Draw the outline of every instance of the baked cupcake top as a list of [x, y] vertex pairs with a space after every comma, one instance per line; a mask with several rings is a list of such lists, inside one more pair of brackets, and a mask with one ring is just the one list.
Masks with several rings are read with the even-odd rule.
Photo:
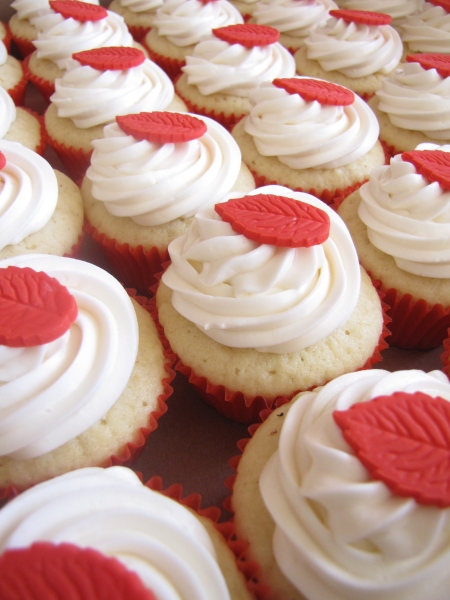
[[446, 141], [450, 140], [450, 58], [439, 54], [417, 54], [407, 56], [406, 61], [391, 75], [383, 80], [381, 88], [375, 93], [378, 100], [377, 108], [386, 114], [393, 125], [402, 129], [421, 132], [432, 139]]
[[163, 0], [119, 0], [120, 5], [128, 10], [133, 13], [139, 14], [140, 13], [153, 12], [164, 4]]
[[35, 19], [34, 23], [38, 30], [37, 38], [34, 42], [37, 58], [50, 60], [55, 63], [59, 68], [64, 69], [74, 53], [94, 48], [113, 46], [132, 46], [134, 42], [122, 17], [116, 13], [108, 10], [102, 6], [90, 4], [76, 0], [50, 0], [51, 12]]
[[400, 31], [403, 41], [409, 52], [436, 53], [450, 53], [450, 15], [449, 11], [450, 5], [446, 0], [432, 0], [428, 2], [424, 2], [420, 10], [413, 14], [406, 17], [402, 23]]
[[[22, 460], [41, 456], [77, 436], [99, 420], [115, 402], [127, 384], [135, 362], [138, 344], [137, 318], [129, 296], [117, 280], [100, 268], [84, 261], [62, 257], [35, 254], [18, 256], [0, 261], [0, 379], [2, 402], [0, 414], [0, 455]], [[61, 322], [66, 326], [61, 331]]]
[[308, 59], [317, 61], [324, 71], [336, 71], [350, 78], [359, 78], [377, 74], [385, 75], [391, 73], [398, 65], [403, 55], [403, 47], [400, 36], [396, 30], [390, 26], [392, 19], [389, 15], [366, 11], [342, 10], [330, 10], [328, 18], [320, 24], [305, 38], [304, 43]]
[[30, 234], [42, 229], [52, 217], [58, 201], [58, 185], [55, 173], [53, 169], [46, 159], [19, 143], [0, 139], [0, 250], [11, 244], [18, 244]]
[[168, 112], [153, 112], [118, 117], [117, 122], [104, 127], [104, 137], [93, 141], [94, 149], [86, 176], [92, 183], [92, 196], [102, 202], [111, 214], [122, 217], [129, 217], [138, 224], [148, 226], [160, 225], [177, 219], [191, 217], [200, 209], [220, 201], [229, 193], [235, 184], [241, 167], [241, 154], [238, 146], [227, 130], [214, 120], [201, 116]]
[[160, 598], [229, 600], [230, 596], [225, 581], [216, 561], [216, 555], [210, 536], [198, 518], [180, 503], [144, 486], [134, 472], [127, 468], [114, 466], [107, 469], [89, 468], [76, 470], [38, 485], [20, 494], [0, 511], [0, 552], [13, 548], [24, 548], [41, 539], [56, 543], [67, 542], [83, 547], [90, 547], [120, 560], [131, 570], [137, 572], [144, 584]]
[[289, 580], [310, 600], [337, 598], [355, 599], [369, 596], [374, 600], [406, 598], [440, 600], [450, 581], [447, 565], [449, 557], [450, 498], [448, 492], [448, 470], [450, 398], [450, 383], [441, 371], [424, 372], [417, 370], [390, 372], [374, 369], [344, 375], [294, 401], [283, 423], [278, 448], [264, 468], [260, 480], [260, 489], [265, 503], [276, 524], [274, 549], [277, 563]]
[[67, 67], [62, 77], [55, 80], [55, 90], [50, 99], [56, 110], [59, 117], [71, 119], [76, 127], [83, 129], [112, 122], [116, 116], [134, 112], [138, 113], [145, 110], [165, 110], [174, 98], [174, 87], [166, 73], [155, 63], [146, 57], [142, 51], [136, 48], [119, 46], [94, 49], [75, 53], [66, 66]]
[[165, 37], [168, 41], [176, 46], [183, 47], [196, 44], [210, 34], [213, 28], [218, 28], [233, 24], [243, 23], [243, 18], [240, 12], [227, 0], [167, 0], [157, 11], [154, 21], [154, 27], [159, 36]]
[[271, 84], [264, 84], [249, 97], [253, 107], [243, 121], [245, 131], [252, 137], [259, 154], [266, 156], [275, 156], [284, 164], [293, 169], [324, 168], [330, 169], [344, 166], [358, 159], [370, 151], [378, 140], [379, 128], [378, 122], [373, 112], [361, 98], [348, 89], [323, 80], [300, 77], [275, 79]]
[[5, 134], [8, 130], [16, 118], [16, 108], [14, 103], [11, 97], [7, 91], [0, 86], [0, 138], [3, 138]]
[[337, 213], [313, 196], [276, 185], [261, 187], [241, 198], [233, 194], [224, 202], [196, 214], [189, 231], [169, 244], [169, 252], [172, 262], [161, 279], [172, 291], [172, 304], [179, 313], [198, 327], [205, 335], [226, 346], [238, 348], [254, 348], [262, 352], [286, 353], [300, 350], [324, 338], [347, 320], [357, 302], [360, 286], [360, 274], [356, 252], [347, 229]]
[[291, 77], [295, 75], [295, 62], [291, 53], [278, 42], [279, 33], [275, 28], [253, 24], [239, 24], [213, 29], [212, 35], [196, 45], [192, 54], [186, 57], [186, 65], [181, 69], [187, 76], [187, 84], [196, 86], [202, 95], [221, 93], [247, 98], [251, 91], [258, 87], [264, 82], [270, 82], [277, 77]]
[[357, 214], [367, 227], [367, 234], [371, 243], [380, 250], [393, 257], [398, 267], [408, 272], [425, 277], [450, 278], [450, 145], [421, 144], [413, 151], [399, 154], [390, 159], [390, 164], [373, 170], [368, 181], [359, 190], [361, 201]]

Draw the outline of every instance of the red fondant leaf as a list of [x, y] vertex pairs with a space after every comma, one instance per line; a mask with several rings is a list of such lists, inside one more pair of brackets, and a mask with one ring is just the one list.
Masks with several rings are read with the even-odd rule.
[[413, 497], [419, 504], [434, 505], [442, 508], [450, 506], [450, 402], [438, 397], [432, 397], [420, 392], [412, 393], [397, 392], [388, 396], [380, 396], [371, 401], [354, 404], [349, 410], [333, 412], [335, 421], [342, 431], [344, 438], [367, 469], [373, 478], [384, 482], [395, 495]]
[[429, 2], [435, 6], [438, 6], [442, 8], [447, 12], [450, 12], [450, 0], [428, 0]]
[[154, 111], [115, 117], [119, 126], [125, 133], [134, 137], [138, 140], [145, 140], [155, 143], [175, 143], [191, 141], [200, 137], [206, 133], [207, 127], [204, 121], [189, 114], [160, 111]]
[[2, 170], [5, 166], [7, 161], [5, 156], [1, 151], [0, 154], [0, 170]]
[[231, 44], [239, 44], [246, 47], [253, 47], [270, 45], [278, 41], [280, 34], [278, 30], [268, 26], [256, 24], [245, 23], [226, 26], [212, 30], [212, 33], [218, 38]]
[[450, 153], [439, 150], [416, 150], [402, 153], [402, 160], [413, 164], [417, 172], [425, 177], [431, 182], [437, 182], [444, 190], [450, 190]]
[[50, 0], [49, 5], [54, 11], [62, 15], [65, 19], [72, 18], [81, 22], [96, 21], [106, 18], [108, 14], [107, 9], [102, 6], [88, 3], [77, 0]]
[[26, 347], [39, 345], [53, 341], [65, 333], [78, 315], [78, 308], [75, 300], [68, 290], [55, 279], [43, 272], [38, 272], [28, 268], [22, 268], [11, 266], [0, 270], [0, 344], [12, 347]]
[[83, 548], [70, 543], [53, 544], [48, 542], [37, 542], [29, 547], [6, 550], [0, 557], [0, 598], [5, 599], [35, 600], [56, 599], [85, 600], [97, 600], [101, 597], [110, 600], [156, 600], [154, 594], [146, 588], [137, 574], [129, 570], [116, 558], [107, 556], [92, 548]]
[[223, 220], [229, 222], [234, 230], [257, 242], [282, 247], [308, 247], [321, 244], [328, 238], [330, 226], [329, 215], [318, 207], [286, 197], [270, 194], [257, 194], [246, 196], [215, 205], [215, 210]]
[[307, 102], [317, 101], [322, 105], [345, 106], [351, 105], [354, 101], [354, 93], [348, 89], [324, 80], [304, 78], [278, 78], [273, 80], [273, 84], [278, 87], [285, 89], [290, 94], [298, 94]]
[[78, 52], [71, 56], [83, 66], [89, 66], [100, 71], [113, 70], [120, 70], [132, 68], [141, 65], [145, 60], [145, 55], [140, 49], [132, 47], [116, 46], [118, 47], [108, 47], [92, 49]]
[[377, 26], [388, 25], [392, 24], [392, 17], [388, 14], [362, 10], [340, 9], [334, 9], [329, 11], [329, 15], [338, 19], [342, 19], [348, 22], [352, 23]]
[[424, 70], [435, 69], [441, 77], [446, 77], [450, 76], [450, 55], [437, 53], [426, 53], [422, 54], [406, 55], [406, 62], [418, 62]]

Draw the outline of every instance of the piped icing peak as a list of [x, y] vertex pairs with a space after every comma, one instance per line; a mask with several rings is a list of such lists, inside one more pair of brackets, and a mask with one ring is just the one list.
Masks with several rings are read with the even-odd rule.
[[290, 94], [299, 94], [305, 101], [310, 102], [316, 101], [323, 105], [336, 106], [348, 106], [354, 103], [354, 93], [350, 90], [333, 83], [323, 80], [308, 78], [278, 78], [273, 80], [273, 85], [283, 89]]
[[443, 190], [450, 190], [450, 153], [439, 150], [416, 150], [402, 153], [402, 160], [412, 163], [419, 174], [425, 177], [431, 182], [437, 182]]
[[445, 78], [450, 76], [450, 55], [437, 53], [425, 53], [421, 54], [412, 54], [406, 56], [406, 62], [418, 62], [422, 68], [426, 70], [435, 69], [441, 77]]
[[278, 247], [305, 248], [324, 243], [329, 238], [330, 224], [330, 219], [328, 214], [316, 206], [290, 198], [273, 194], [255, 194], [233, 199], [215, 205], [215, 209], [222, 219], [231, 224], [233, 230], [244, 235], [249, 239], [261, 243], [274, 245]]
[[90, 4], [79, 0], [50, 0], [49, 4], [52, 10], [60, 14], [66, 19], [69, 18], [82, 22], [94, 21], [98, 21], [107, 17], [108, 13], [107, 9], [102, 6]]
[[392, 22], [392, 17], [387, 14], [364, 10], [344, 9], [339, 9], [335, 10], [330, 10], [329, 15], [338, 19], [342, 19], [347, 22], [372, 26], [377, 26], [390, 25]]
[[212, 32], [216, 37], [231, 44], [239, 44], [247, 48], [270, 45], [278, 41], [281, 33], [275, 28], [268, 26], [248, 23], [229, 25], [224, 27], [213, 29]]
[[139, 49], [134, 47], [118, 46], [109, 46], [81, 51], [73, 54], [72, 58], [78, 61], [83, 66], [89, 66], [97, 70], [103, 71], [110, 70], [124, 70], [139, 66], [145, 61], [145, 54]]
[[41, 271], [35, 271], [29, 267], [21, 268], [13, 266], [0, 269], [0, 344], [15, 348], [36, 346], [49, 343], [61, 337], [70, 327], [78, 315], [78, 307], [75, 299], [65, 286], [56, 279]]
[[145, 140], [149, 142], [164, 144], [171, 143], [188, 142], [199, 138], [207, 132], [207, 126], [205, 122], [189, 114], [160, 111], [154, 111], [152, 112], [144, 112], [115, 117], [117, 122], [122, 131], [138, 140]]

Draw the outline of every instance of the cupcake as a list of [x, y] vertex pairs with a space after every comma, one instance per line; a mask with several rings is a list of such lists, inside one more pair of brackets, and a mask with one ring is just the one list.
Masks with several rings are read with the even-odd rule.
[[446, 0], [431, 0], [423, 3], [418, 11], [406, 17], [401, 26], [400, 31], [406, 53], [439, 53], [450, 54], [450, 20], [449, 5]]
[[220, 124], [209, 118], [184, 113], [155, 112], [117, 117], [116, 122], [105, 127], [102, 138], [94, 141], [91, 162], [81, 187], [85, 207], [86, 229], [106, 256], [116, 276], [128, 286], [137, 288], [141, 293], [148, 295], [158, 273], [163, 269], [162, 264], [168, 260], [168, 245], [172, 240], [186, 232], [196, 211], [221, 201], [232, 189], [245, 193], [255, 188], [253, 177], [242, 162], [239, 149], [231, 136]]
[[40, 254], [19, 256], [0, 261], [1, 300], [1, 385], [3, 404], [0, 414], [0, 489], [6, 495], [80, 467], [103, 466], [130, 460], [156, 425], [157, 420], [166, 410], [165, 401], [172, 391], [169, 384], [173, 375], [151, 315], [137, 300], [131, 298], [120, 283], [103, 269], [82, 260]]
[[273, 27], [277, 29], [280, 33], [280, 43], [290, 50], [293, 53], [301, 47], [306, 36], [319, 24], [327, 19], [329, 11], [338, 8], [337, 4], [332, 0], [259, 0], [256, 7], [252, 12], [252, 16], [250, 22]]
[[211, 36], [196, 45], [192, 54], [186, 57], [186, 65], [182, 68], [183, 74], [174, 81], [176, 91], [183, 99], [191, 112], [209, 116], [218, 121], [227, 128], [232, 128], [236, 122], [250, 111], [249, 95], [263, 83], [281, 77], [291, 77], [295, 75], [295, 62], [290, 52], [278, 42], [279, 33], [276, 29], [261, 25], [247, 24], [238, 24], [214, 29]]
[[[38, 30], [34, 23], [34, 19], [50, 12], [49, 0], [32, 0], [32, 3], [28, 0], [12, 0], [11, 7], [15, 11], [8, 21], [8, 25], [12, 40], [20, 56], [24, 58], [35, 50], [34, 41], [37, 37]], [[99, 4], [99, 0], [81, 0], [90, 4]]]
[[239, 198], [235, 193], [230, 199], [197, 213], [189, 231], [169, 245], [170, 264], [163, 274], [156, 295], [159, 322], [172, 349], [179, 359], [176, 368], [188, 376], [207, 401], [229, 418], [245, 423], [255, 422], [263, 408], [279, 406], [299, 392], [321, 384], [343, 373], [367, 367], [380, 358], [379, 351], [384, 335], [382, 307], [377, 293], [365, 271], [359, 268], [356, 252], [347, 229], [335, 211], [313, 196], [278, 186], [266, 186]]
[[350, 231], [361, 263], [384, 293], [384, 301], [390, 306], [388, 313], [392, 320], [389, 326], [392, 335], [387, 339], [390, 345], [410, 349], [426, 349], [437, 347], [447, 336], [447, 330], [450, 325], [450, 192], [450, 145], [438, 146], [431, 144], [422, 144], [412, 151], [397, 155], [390, 160], [390, 164], [373, 171], [368, 182], [343, 202], [338, 210]]
[[55, 90], [55, 80], [62, 77], [74, 53], [94, 48], [114, 46], [133, 46], [134, 41], [122, 17], [102, 6], [90, 4], [77, 0], [50, 0], [51, 11], [39, 17], [34, 21], [38, 29], [37, 38], [33, 41], [37, 49], [25, 59], [24, 66], [28, 78], [47, 101]]
[[84, 218], [83, 203], [79, 189], [69, 177], [60, 171], [53, 169], [46, 159], [19, 143], [0, 139], [0, 259], [8, 259], [19, 255], [32, 253], [73, 256], [79, 255], [83, 232], [83, 222]]
[[12, 39], [11, 32], [9, 27], [8, 22], [0, 21], [0, 40], [5, 46], [8, 53], [11, 53], [11, 47]]
[[365, 100], [369, 98], [380, 88], [383, 78], [391, 74], [398, 66], [403, 54], [403, 47], [399, 33], [390, 25], [392, 18], [388, 15], [373, 12], [341, 9], [330, 11], [328, 19], [320, 24], [306, 37], [302, 46], [294, 55], [298, 74], [328, 80], [351, 89]]
[[155, 18], [157, 9], [163, 5], [164, 0], [112, 0], [108, 6], [108, 9], [120, 14], [123, 18], [131, 34], [136, 41], [140, 41], [151, 29]]
[[92, 148], [92, 141], [101, 137], [105, 125], [114, 121], [116, 116], [144, 111], [161, 110], [186, 110], [184, 103], [175, 94], [172, 82], [160, 67], [146, 57], [142, 51], [136, 48], [118, 46], [118, 47], [98, 48], [76, 53], [68, 64], [64, 76], [55, 82], [55, 92], [51, 97], [51, 102], [44, 115], [44, 121], [49, 143], [61, 160], [72, 177], [77, 180], [83, 176], [88, 166]]
[[178, 75], [185, 63], [186, 56], [191, 55], [196, 44], [206, 37], [210, 36], [213, 29], [243, 22], [243, 18], [239, 11], [227, 0], [166, 0], [157, 11], [153, 26], [149, 33], [141, 40], [151, 59], [161, 66], [172, 79]]
[[392, 156], [401, 152], [414, 150], [419, 144], [428, 142], [443, 144], [450, 141], [450, 56], [441, 54], [416, 54], [406, 56], [406, 61], [390, 77], [383, 79], [381, 87], [369, 103], [378, 120], [380, 128], [380, 139], [388, 155]]
[[24, 101], [27, 79], [24, 73], [21, 61], [9, 54], [5, 45], [1, 40], [0, 42], [0, 86], [8, 92], [17, 105], [22, 105]]
[[16, 106], [13, 100], [6, 90], [0, 87], [0, 138], [10, 141], [18, 142], [39, 154], [43, 154], [46, 147], [46, 138], [41, 117], [33, 111], [27, 108]]
[[272, 83], [263, 85], [249, 97], [252, 107], [249, 114], [240, 120], [232, 130], [232, 134], [241, 149], [243, 160], [250, 167], [258, 186], [274, 183], [296, 190], [308, 192], [330, 204], [347, 195], [367, 179], [372, 169], [385, 163], [384, 151], [378, 139], [379, 128], [376, 117], [364, 101], [350, 90], [323, 80], [298, 77], [275, 79]]
[[419, 11], [424, 2], [424, 0], [344, 0], [336, 0], [340, 8], [352, 10], [366, 10], [386, 14], [392, 17], [392, 26], [398, 28], [402, 23], [406, 17], [414, 14]]
[[394, 372], [375, 369], [341, 376], [321, 388], [300, 395], [289, 404], [273, 412], [258, 428], [246, 445], [238, 463], [231, 499], [237, 536], [248, 543], [246, 559], [258, 563], [255, 590], [275, 600], [320, 600], [329, 599], [414, 600], [444, 600], [449, 584], [448, 563], [450, 548], [447, 533], [450, 516], [447, 466], [450, 387], [447, 377], [440, 371], [407, 370]]
[[121, 465], [105, 469], [91, 468], [79, 469], [38, 485], [15, 498], [0, 511], [0, 551], [3, 556], [9, 551], [27, 548], [38, 542], [74, 545], [81, 548], [89, 548], [115, 559], [137, 575], [146, 587], [153, 591], [156, 598], [235, 600], [248, 600], [252, 597], [247, 588], [245, 578], [237, 568], [236, 560], [225, 539], [205, 510], [197, 511], [189, 506], [189, 500], [184, 504], [142, 483], [135, 473]]

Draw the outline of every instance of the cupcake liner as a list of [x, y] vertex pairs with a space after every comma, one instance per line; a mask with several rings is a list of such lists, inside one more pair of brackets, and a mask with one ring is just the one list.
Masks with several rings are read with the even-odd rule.
[[24, 110], [37, 119], [40, 125], [40, 130], [41, 136], [40, 140], [38, 144], [34, 150], [39, 155], [43, 156], [47, 145], [47, 136], [44, 124], [44, 120], [42, 116], [33, 110], [27, 107], [20, 107]]
[[32, 72], [29, 67], [30, 53], [24, 59], [22, 63], [25, 74], [28, 80], [32, 83], [42, 96], [44, 98], [45, 102], [50, 103], [50, 96], [55, 92], [54, 82], [49, 81], [42, 78]]
[[393, 146], [388, 144], [388, 143], [380, 139], [381, 140], [379, 140], [383, 148], [385, 156], [386, 161], [385, 159], [386, 164], [389, 164], [391, 158], [400, 152], [400, 151]]
[[450, 306], [445, 307], [441, 304], [430, 304], [424, 299], [414, 300], [410, 294], [402, 294], [393, 288], [387, 289], [383, 288], [381, 281], [375, 279], [369, 274], [375, 287], [384, 294], [383, 298], [388, 307], [387, 313], [391, 320], [389, 324], [390, 335], [386, 338], [389, 345], [404, 349], [426, 350], [438, 347], [447, 336], [447, 331], [450, 326]]
[[109, 238], [92, 225], [86, 219], [85, 224], [85, 230], [96, 243], [110, 265], [114, 275], [127, 287], [134, 287], [142, 294], [147, 296], [151, 295], [150, 291], [157, 281], [156, 274], [161, 272], [163, 263], [167, 262], [169, 258], [167, 249], [161, 252], [157, 247], [151, 247], [146, 249], [141, 245], [133, 247], [128, 244], [119, 244], [116, 240]]
[[440, 358], [443, 365], [443, 370], [446, 375], [450, 378], [450, 328], [447, 332], [447, 337], [443, 341], [443, 351]]
[[47, 142], [57, 155], [68, 174], [77, 184], [82, 180], [90, 163], [90, 158], [93, 151], [92, 149], [88, 152], [81, 149], [66, 145], [47, 134]]
[[65, 253], [64, 256], [66, 257], [80, 259], [82, 258], [82, 249], [85, 236], [84, 232], [82, 232], [79, 237], [77, 243], [73, 245], [71, 250], [69, 253]]
[[171, 58], [157, 53], [149, 48], [142, 39], [140, 42], [144, 47], [148, 53], [150, 59], [154, 62], [164, 70], [171, 80], [174, 80], [181, 72], [181, 68], [185, 65], [185, 61]]
[[11, 45], [16, 49], [19, 56], [24, 59], [32, 53], [36, 48], [33, 43], [33, 41], [27, 38], [19, 36], [11, 31]]
[[144, 37], [148, 34], [151, 28], [151, 27], [146, 26], [132, 25], [128, 25], [128, 29], [131, 35], [135, 41], [142, 44], [142, 41]]
[[3, 21], [1, 23], [4, 29], [5, 34], [3, 38], [2, 39], [3, 44], [4, 44], [8, 54], [12, 54], [11, 53], [12, 34], [10, 28], [7, 22]]

